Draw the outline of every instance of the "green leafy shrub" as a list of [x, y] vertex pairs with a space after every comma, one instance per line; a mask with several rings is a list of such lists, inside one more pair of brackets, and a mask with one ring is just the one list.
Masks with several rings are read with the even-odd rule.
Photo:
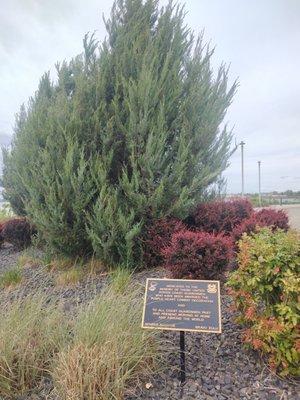
[[[12, 217], [13, 215], [10, 209], [7, 205], [1, 205], [0, 210], [0, 248], [4, 242], [3, 229], [6, 221]], [[0, 183], [1, 185], [1, 181]]]
[[236, 307], [240, 312], [239, 322], [246, 325], [244, 337], [245, 342], [268, 356], [270, 366], [279, 371], [281, 375], [300, 375], [299, 363], [300, 359], [300, 312], [299, 303], [300, 281], [300, 241], [299, 234], [294, 232], [285, 232], [280, 230], [273, 232], [269, 229], [265, 228], [252, 236], [244, 236], [239, 243], [238, 263], [239, 267], [230, 277], [228, 284], [230, 291], [234, 298]]
[[[13, 217], [13, 213], [8, 203], [2, 203], [0, 207], [0, 223], [2, 223], [9, 219]], [[1, 181], [0, 183], [1, 185]]]
[[230, 156], [231, 133], [221, 125], [236, 90], [236, 84], [228, 88], [228, 70], [223, 64], [215, 74], [211, 66], [213, 50], [204, 44], [201, 37], [195, 41], [184, 21], [185, 10], [170, 3], [160, 11], [157, 0], [118, 1], [114, 3], [110, 19], [106, 21], [107, 38], [100, 47], [93, 36], [84, 38], [84, 53], [71, 60], [57, 65], [57, 82], [53, 83], [48, 74], [43, 75], [35, 96], [30, 100], [28, 109], [22, 108], [17, 118], [14, 141], [11, 150], [5, 152], [3, 177], [4, 195], [17, 213], [27, 213], [49, 245], [63, 254], [71, 256], [92, 253], [109, 265], [139, 266], [143, 256], [141, 238], [145, 221], [168, 216], [185, 218], [193, 206], [199, 202], [226, 167]]
[[[11, 208], [15, 214], [21, 216], [25, 216], [26, 214], [24, 202], [24, 199], [27, 194], [27, 191], [23, 182], [19, 174], [20, 163], [26, 163], [26, 156], [28, 156], [29, 151], [26, 153], [24, 153], [24, 159], [22, 158], [22, 154], [17, 155], [14, 149], [10, 150], [2, 147], [3, 165], [2, 178], [0, 181], [0, 186], [6, 187], [2, 194], [5, 200], [9, 203]], [[26, 117], [26, 113], [24, 105], [22, 105], [19, 113], [16, 117], [16, 122], [14, 131], [16, 135], [22, 130], [25, 122]], [[19, 159], [17, 162], [17, 158]]]

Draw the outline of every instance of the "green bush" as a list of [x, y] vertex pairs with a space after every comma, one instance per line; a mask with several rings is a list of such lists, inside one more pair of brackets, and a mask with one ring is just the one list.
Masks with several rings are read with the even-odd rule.
[[230, 277], [228, 284], [234, 297], [237, 308], [241, 314], [238, 321], [246, 325], [244, 338], [245, 342], [268, 356], [270, 366], [279, 371], [281, 375], [300, 375], [300, 336], [299, 332], [300, 316], [299, 298], [300, 286], [300, 238], [298, 233], [293, 232], [275, 231], [275, 233], [265, 227], [253, 236], [244, 236], [239, 243], [238, 263], [239, 267]]
[[[10, 209], [7, 205], [1, 206], [0, 207], [0, 249], [5, 240], [4, 238], [3, 231], [6, 221], [12, 217], [13, 215]], [[1, 185], [1, 181], [0, 183]]]
[[220, 127], [237, 86], [228, 87], [228, 69], [222, 65], [214, 75], [211, 65], [212, 50], [199, 38], [196, 42], [184, 22], [184, 10], [170, 3], [160, 11], [156, 0], [116, 0], [110, 18], [106, 23], [108, 38], [99, 46], [93, 36], [84, 38], [84, 53], [76, 57], [70, 62], [57, 65], [58, 82], [52, 83], [48, 74], [43, 75], [38, 89], [26, 110], [23, 106], [17, 120], [15, 135], [11, 151], [6, 151], [4, 159], [4, 195], [17, 213], [27, 213], [49, 244], [58, 251], [67, 255], [93, 253], [108, 264], [126, 264], [132, 266], [139, 264], [142, 257], [141, 232], [145, 221], [167, 216], [186, 217], [192, 206], [197, 203], [215, 182], [227, 165], [230, 154], [231, 133]]
[[8, 203], [4, 203], [6, 204], [1, 204], [0, 209], [0, 223], [2, 223], [9, 219], [9, 218], [13, 217], [13, 213]]

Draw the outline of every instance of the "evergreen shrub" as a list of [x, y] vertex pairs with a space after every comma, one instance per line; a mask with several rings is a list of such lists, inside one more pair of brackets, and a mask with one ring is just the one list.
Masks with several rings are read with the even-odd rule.
[[[4, 242], [3, 231], [4, 226], [5, 222], [11, 218], [12, 214], [10, 211], [7, 206], [2, 206], [0, 209], [0, 248]], [[1, 185], [1, 181], [0, 183]]]
[[108, 36], [100, 46], [94, 36], [84, 36], [84, 53], [69, 61], [57, 64], [57, 82], [52, 82], [48, 72], [42, 77], [37, 91], [26, 107], [22, 107], [16, 121], [14, 140], [11, 149], [5, 151], [3, 177], [4, 195], [16, 213], [28, 215], [49, 245], [57, 251], [71, 257], [91, 253], [109, 265], [124, 264], [133, 267], [143, 262], [143, 227], [146, 221], [167, 217], [186, 218], [191, 208], [202, 200], [227, 166], [230, 155], [231, 133], [222, 122], [236, 90], [236, 83], [228, 86], [228, 69], [223, 65], [214, 73], [211, 63], [214, 50], [204, 43], [201, 36], [197, 40], [184, 23], [185, 10], [171, 2], [159, 10], [157, 0], [115, 0], [109, 20], [105, 21]]
[[282, 375], [300, 375], [300, 335], [299, 328], [300, 324], [299, 303], [300, 279], [300, 238], [298, 233], [290, 231], [286, 232], [281, 230], [273, 231], [269, 228], [264, 228], [252, 236], [244, 236], [239, 243], [238, 268], [230, 277], [228, 284], [230, 292], [234, 299], [239, 315], [238, 321], [245, 326], [244, 339], [246, 343], [267, 356], [271, 368], [278, 371]]
[[226, 268], [231, 260], [232, 252], [232, 243], [230, 238], [220, 234], [213, 234], [205, 232], [195, 232], [186, 230], [181, 232], [175, 233], [172, 237], [170, 246], [164, 249], [163, 253], [165, 257], [165, 267], [170, 271], [173, 278], [182, 279], [180, 278], [193, 279], [223, 279]]
[[253, 214], [254, 210], [250, 202], [246, 199], [236, 199], [227, 201], [220, 200], [202, 203], [197, 206], [192, 214], [188, 219], [189, 225], [197, 230], [214, 233], [230, 234], [235, 227]]

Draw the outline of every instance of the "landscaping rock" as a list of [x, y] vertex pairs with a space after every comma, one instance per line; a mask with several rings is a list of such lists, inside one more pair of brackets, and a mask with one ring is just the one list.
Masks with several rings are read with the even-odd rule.
[[[283, 379], [272, 373], [257, 353], [244, 347], [241, 338], [242, 328], [234, 322], [234, 315], [230, 307], [233, 300], [222, 290], [222, 334], [186, 333], [186, 366], [187, 382], [182, 389], [178, 381], [179, 369], [179, 332], [173, 332], [161, 331], [160, 335], [164, 339], [165, 345], [163, 350], [166, 357], [166, 367], [163, 372], [144, 382], [139, 382], [138, 386], [134, 393], [130, 392], [125, 396], [125, 400], [175, 400], [180, 398], [182, 391], [182, 400], [297, 400], [300, 387], [299, 381]], [[53, 300], [62, 303], [65, 311], [69, 313], [76, 309], [78, 305], [88, 302], [107, 285], [108, 280], [107, 276], [90, 276], [73, 286], [60, 287], [56, 285], [57, 272], [47, 270], [45, 267], [28, 265], [22, 269], [23, 279], [21, 285], [9, 290], [0, 290], [0, 310], [4, 312], [6, 305], [16, 298], [23, 298], [37, 291], [44, 292]], [[38, 388], [30, 395], [20, 397], [19, 400], [60, 400], [55, 392], [50, 378], [45, 378]], [[9, 268], [13, 267], [21, 253], [16, 251], [11, 247], [0, 248], [0, 274]], [[160, 268], [141, 272], [134, 275], [133, 280], [144, 286], [147, 277], [166, 277], [166, 272]]]
[[0, 249], [0, 275], [9, 269], [15, 266], [16, 264], [18, 259], [22, 253], [22, 251], [19, 251], [15, 249], [12, 245], [4, 244]]

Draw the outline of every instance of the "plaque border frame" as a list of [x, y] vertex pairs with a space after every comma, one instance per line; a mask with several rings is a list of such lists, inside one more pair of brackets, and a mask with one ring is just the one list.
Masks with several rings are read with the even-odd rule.
[[[222, 320], [221, 311], [221, 305], [220, 284], [220, 280], [203, 280], [185, 279], [181, 279], [159, 278], [147, 278], [146, 283], [144, 297], [142, 317], [142, 322], [141, 327], [144, 329], [160, 330], [177, 331], [205, 333], [213, 333], [222, 334], [222, 327], [221, 318]], [[195, 329], [181, 328], [159, 327], [149, 326], [145, 326], [144, 322], [146, 306], [146, 302], [148, 290], [148, 284], [150, 280], [159, 281], [175, 281], [198, 282], [203, 282], [216, 283], [218, 287], [218, 292], [217, 290], [218, 295], [217, 297], [218, 301], [219, 321], [218, 327], [221, 329], [217, 330], [213, 330]]]

